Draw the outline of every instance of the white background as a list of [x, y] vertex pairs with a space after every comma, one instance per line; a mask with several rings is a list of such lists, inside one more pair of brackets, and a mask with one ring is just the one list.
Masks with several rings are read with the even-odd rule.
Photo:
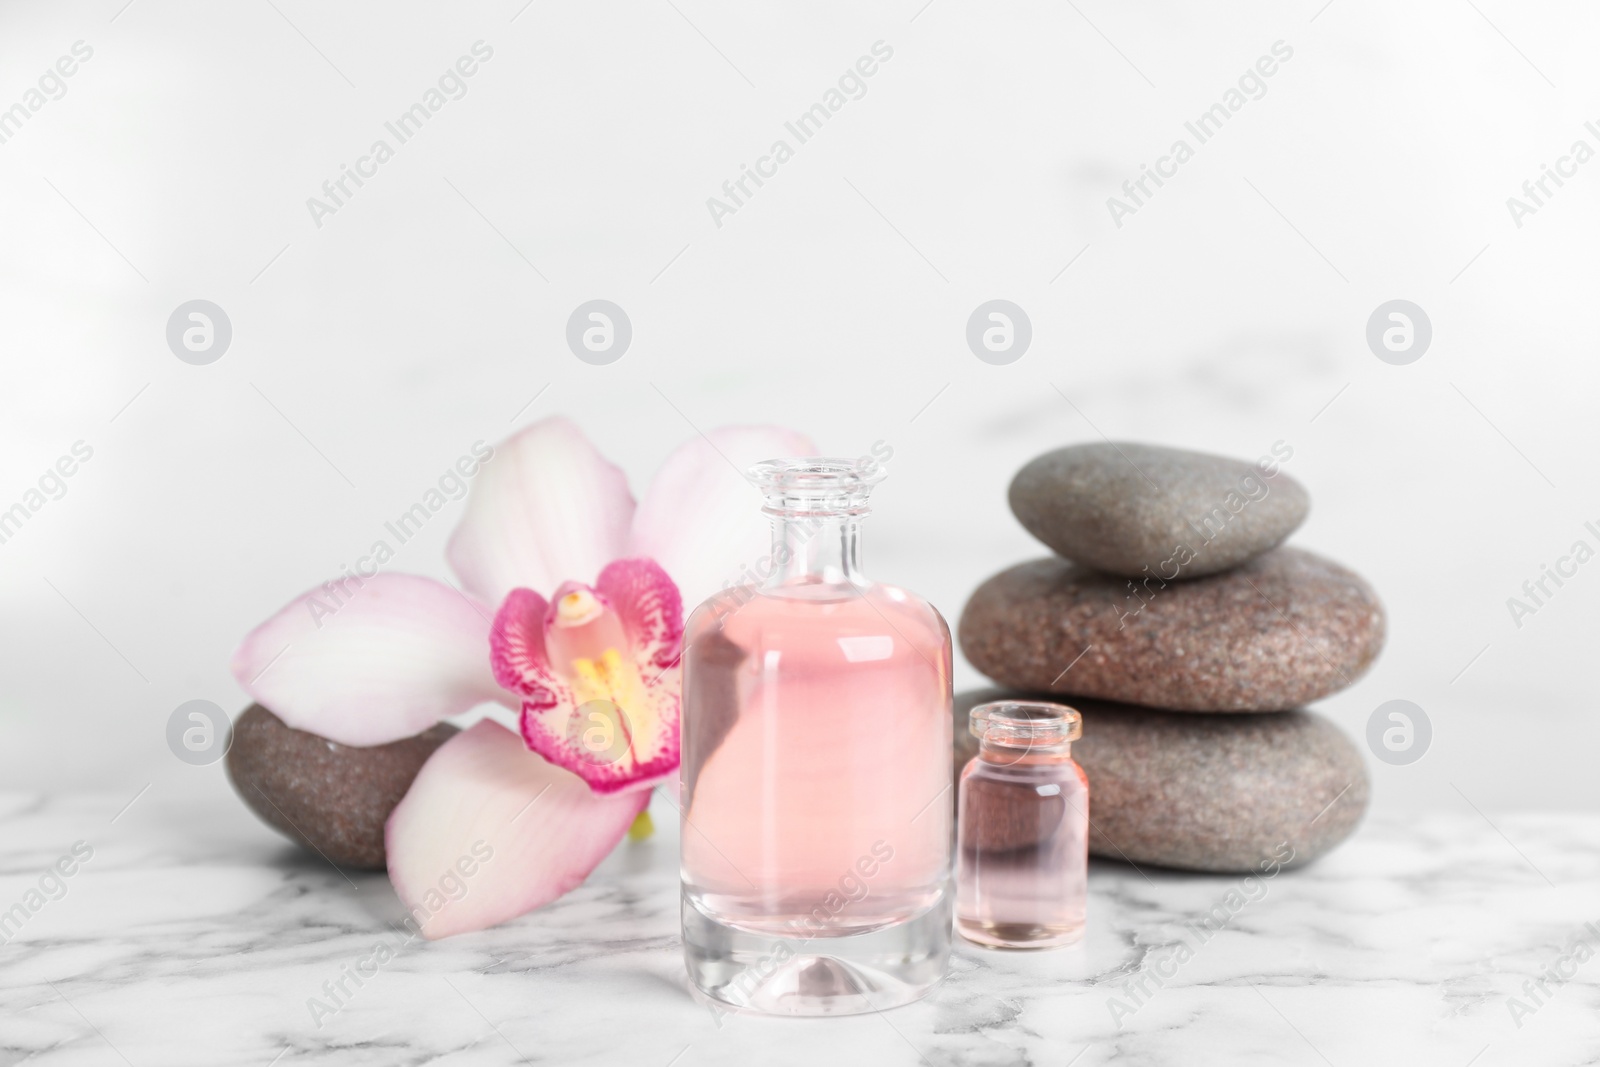
[[[1042, 550], [1008, 514], [1004, 490], [1015, 468], [1045, 449], [1107, 435], [1254, 457], [1285, 440], [1314, 509], [1295, 541], [1354, 567], [1375, 583], [1391, 616], [1388, 649], [1364, 680], [1319, 705], [1359, 739], [1375, 706], [1401, 696], [1426, 708], [1436, 736], [1419, 764], [1372, 767], [1378, 810], [1595, 808], [1593, 654], [1600, 562], [1591, 563], [1518, 630], [1505, 602], [1600, 519], [1592, 314], [1600, 162], [1590, 163], [1518, 229], [1505, 202], [1600, 119], [1599, 12], [1580, 3], [1422, 2], [1062, 4], [713, 2], [396, 4], [8, 2], [0, 10], [0, 109], [12, 105], [79, 39], [95, 54], [0, 152], [0, 508], [11, 505], [80, 438], [94, 456], [0, 553], [0, 785], [38, 789], [141, 788], [232, 804], [220, 767], [188, 768], [165, 748], [166, 717], [189, 698], [243, 706], [226, 664], [237, 639], [287, 600], [351, 562], [469, 446], [557, 412], [573, 416], [642, 490], [670, 447], [719, 423], [777, 422], [809, 431], [827, 452], [858, 456], [880, 439], [895, 450], [866, 543], [869, 571], [928, 595], [953, 622], [976, 583]], [[1281, 39], [1295, 51], [1267, 86], [1120, 230], [1105, 203]], [[315, 226], [305, 204], [481, 38], [494, 58], [334, 216]], [[705, 203], [881, 39], [894, 58], [720, 229]], [[978, 303], [999, 296], [1028, 310], [1035, 339], [1019, 363], [989, 367], [967, 350], [964, 323]], [[1364, 342], [1368, 315], [1393, 297], [1417, 301], [1433, 320], [1433, 347], [1409, 367], [1380, 363]], [[597, 296], [626, 308], [635, 340], [620, 363], [588, 367], [565, 348], [567, 315]], [[164, 341], [168, 315], [194, 297], [219, 303], [233, 323], [232, 348], [209, 367], [180, 363]], [[402, 549], [394, 568], [439, 575], [456, 503]]]

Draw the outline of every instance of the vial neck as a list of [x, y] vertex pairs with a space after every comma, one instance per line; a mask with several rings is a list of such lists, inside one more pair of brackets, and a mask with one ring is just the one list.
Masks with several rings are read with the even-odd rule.
[[1070, 759], [1071, 743], [1064, 741], [1052, 744], [1036, 743], [1032, 745], [1001, 744], [984, 739], [979, 742], [979, 756], [986, 762], [1004, 765], [1030, 765], [1060, 763]]
[[861, 573], [859, 561], [860, 517], [856, 515], [797, 513], [772, 516], [772, 549], [773, 569], [765, 584], [767, 588], [786, 586], [814, 585], [865, 584], [867, 580]]

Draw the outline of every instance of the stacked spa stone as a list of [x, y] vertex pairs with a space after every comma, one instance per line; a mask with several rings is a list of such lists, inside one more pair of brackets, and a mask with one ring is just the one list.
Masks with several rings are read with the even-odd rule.
[[1155, 446], [1105, 443], [1067, 447], [1038, 457], [1018, 472], [1010, 487], [1010, 506], [1023, 525], [1058, 555], [1012, 566], [987, 580], [972, 594], [959, 623], [959, 645], [970, 663], [1002, 687], [957, 697], [957, 767], [975, 753], [965, 714], [974, 703], [1010, 695], [1057, 695], [1084, 714], [1083, 737], [1072, 750], [1091, 782], [1091, 852], [1113, 858], [1201, 871], [1259, 871], [1263, 862], [1303, 863], [1334, 846], [1352, 831], [1366, 807], [1369, 785], [1359, 751], [1329, 720], [1301, 707], [1348, 686], [1368, 668], [1382, 647], [1385, 626], [1382, 608], [1370, 585], [1348, 569], [1303, 549], [1281, 546], [1304, 519], [1310, 503], [1305, 490], [1279, 468], [1288, 448], [1253, 463]]

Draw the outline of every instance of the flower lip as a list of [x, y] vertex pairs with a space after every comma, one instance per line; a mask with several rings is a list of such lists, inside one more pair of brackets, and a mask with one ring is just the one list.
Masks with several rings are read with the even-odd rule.
[[[550, 762], [580, 776], [597, 795], [648, 789], [678, 766], [682, 620], [681, 596], [669, 577], [652, 559], [613, 560], [592, 585], [569, 581], [556, 588], [553, 602], [526, 588], [513, 589], [497, 612], [490, 634], [491, 662], [499, 685], [522, 696], [521, 731], [525, 744]], [[562, 602], [567, 601], [571, 618], [580, 619], [592, 608], [586, 621], [562, 623]]]

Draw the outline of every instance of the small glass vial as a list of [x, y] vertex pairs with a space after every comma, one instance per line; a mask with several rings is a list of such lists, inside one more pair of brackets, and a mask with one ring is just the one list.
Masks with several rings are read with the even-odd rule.
[[683, 942], [689, 978], [716, 1011], [726, 1006], [784, 1015], [846, 1014], [886, 1009], [921, 997], [946, 975], [952, 936], [950, 864], [951, 639], [945, 621], [930, 604], [908, 591], [869, 580], [859, 566], [860, 526], [878, 470], [846, 459], [771, 460], [751, 470], [773, 524], [772, 554], [754, 562], [758, 581], [726, 590], [697, 607], [686, 623], [681, 780], [681, 865]]
[[957, 929], [963, 937], [980, 944], [1008, 948], [1043, 948], [1075, 943], [1082, 938], [1085, 922], [1087, 887], [1088, 780], [1070, 754], [1071, 742], [1081, 736], [1081, 714], [1056, 703], [1004, 701], [976, 705], [969, 714], [969, 731], [980, 740], [979, 754], [968, 763], [959, 779], [957, 868]]

